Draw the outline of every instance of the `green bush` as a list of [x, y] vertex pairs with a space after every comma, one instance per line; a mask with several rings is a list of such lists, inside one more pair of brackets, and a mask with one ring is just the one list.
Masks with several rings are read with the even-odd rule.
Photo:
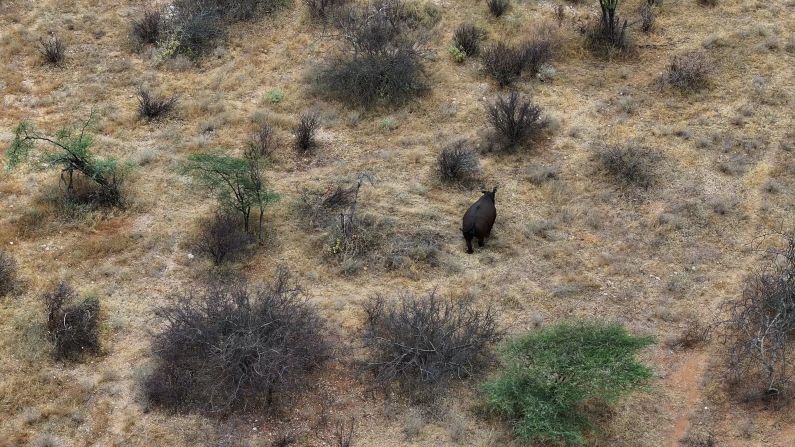
[[[95, 139], [87, 132], [93, 122], [93, 116], [80, 126], [62, 128], [53, 135], [48, 135], [38, 132], [30, 122], [24, 121], [15, 128], [13, 141], [6, 152], [9, 170], [25, 162], [37, 166], [56, 167], [60, 169], [60, 182], [64, 187], [66, 201], [109, 207], [125, 207], [122, 185], [129, 164], [120, 165], [114, 158], [98, 158], [91, 149]], [[87, 188], [80, 188], [83, 179], [89, 184]], [[38, 153], [39, 157], [32, 161], [33, 153]]]
[[632, 336], [619, 324], [577, 322], [561, 324], [524, 335], [507, 344], [501, 352], [507, 366], [500, 376], [484, 385], [489, 407], [497, 412], [513, 419], [516, 433], [521, 439], [579, 445], [585, 443], [585, 432], [594, 427], [584, 404], [598, 402], [610, 402], [631, 391], [651, 376], [651, 369], [633, 359], [637, 351], [653, 343], [653, 338]]

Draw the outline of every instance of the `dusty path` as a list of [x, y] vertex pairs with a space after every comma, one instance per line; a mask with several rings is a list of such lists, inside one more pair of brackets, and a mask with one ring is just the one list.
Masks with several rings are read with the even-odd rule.
[[680, 390], [684, 398], [684, 407], [682, 412], [676, 419], [674, 425], [674, 429], [671, 435], [669, 445], [672, 447], [680, 447], [680, 441], [687, 433], [690, 426], [690, 417], [701, 399], [703, 376], [705, 372], [708, 360], [708, 355], [704, 352], [690, 352], [687, 356], [681, 367], [670, 376], [670, 387]]

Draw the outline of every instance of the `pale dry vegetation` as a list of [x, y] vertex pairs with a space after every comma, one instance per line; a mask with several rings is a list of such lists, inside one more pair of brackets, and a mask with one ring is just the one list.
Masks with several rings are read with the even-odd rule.
[[[259, 446], [521, 445], [517, 437], [620, 447], [675, 445], [774, 446], [795, 444], [791, 395], [790, 260], [778, 233], [795, 228], [795, 166], [792, 2], [598, 0], [513, 2], [282, 0], [66, 1], [0, 2], [0, 211], [0, 445]], [[568, 339], [556, 350], [540, 342], [570, 324], [602, 321], [622, 330], [609, 353], [586, 345], [589, 360], [623, 359], [634, 371], [624, 383], [598, 379], [589, 390], [561, 377], [592, 377], [566, 354], [584, 347]], [[466, 255], [460, 220], [469, 205], [496, 186], [497, 219], [486, 247]], [[495, 343], [502, 334], [511, 340], [495, 362]], [[552, 412], [563, 406], [577, 421], [562, 421]], [[545, 417], [533, 417], [530, 407], [551, 410]], [[773, 334], [761, 350], [759, 333]], [[293, 283], [277, 272], [288, 267]]]

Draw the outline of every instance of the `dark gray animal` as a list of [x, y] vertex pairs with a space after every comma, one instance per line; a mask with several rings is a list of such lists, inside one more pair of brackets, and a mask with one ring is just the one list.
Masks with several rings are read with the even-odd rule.
[[473, 254], [472, 239], [477, 238], [479, 247], [483, 247], [485, 238], [489, 236], [496, 218], [495, 195], [498, 187], [494, 187], [493, 191], [482, 191], [483, 195], [473, 204], [469, 208], [463, 216], [462, 227], [462, 232], [467, 244], [467, 253]]

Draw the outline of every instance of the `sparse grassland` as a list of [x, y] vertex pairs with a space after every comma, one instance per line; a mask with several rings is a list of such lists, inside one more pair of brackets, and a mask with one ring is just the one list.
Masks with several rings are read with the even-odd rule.
[[[747, 274], [760, 265], [758, 248], [775, 244], [772, 232], [795, 227], [794, 43], [795, 13], [791, 0], [654, 1], [652, 32], [642, 33], [644, 0], [621, 1], [616, 24], [598, 28], [599, 0], [512, 2], [495, 18], [486, 2], [405, 0], [403, 9], [389, 12], [400, 27], [361, 17], [374, 11], [352, 2], [178, 0], [183, 13], [170, 12], [168, 1], [16, 0], [0, 2], [0, 148], [12, 146], [15, 126], [26, 121], [48, 138], [94, 114], [89, 155], [97, 162], [118, 161], [124, 172], [123, 206], [97, 206], [63, 198], [94, 190], [92, 173], [75, 175], [69, 192], [58, 169], [45, 169], [41, 155], [56, 149], [39, 141], [27, 162], [11, 170], [5, 153], [0, 160], [0, 249], [3, 272], [14, 270], [15, 285], [0, 300], [0, 445], [126, 445], [132, 447], [218, 445], [329, 445], [352, 429], [354, 446], [517, 445], [509, 422], [487, 411], [473, 381], [452, 381], [444, 401], [431, 409], [373, 391], [372, 374], [361, 374], [363, 307], [372, 297], [423, 296], [435, 288], [444, 297], [469, 297], [476, 309], [493, 309], [496, 327], [511, 336], [574, 320], [619, 322], [631, 333], [662, 341], [639, 352], [638, 360], [652, 369], [649, 385], [614, 405], [588, 408], [601, 430], [586, 431], [585, 444], [636, 447], [677, 445], [780, 446], [795, 444], [793, 411], [759, 411], [772, 400], [739, 401], [726, 386], [726, 350], [718, 340], [691, 334], [694, 321], [714, 322], [727, 300], [741, 296]], [[332, 353], [322, 368], [302, 368], [301, 379], [312, 391], [296, 394], [284, 405], [221, 420], [201, 413], [175, 414], [147, 404], [144, 382], [159, 367], [150, 342], [167, 324], [152, 317], [169, 299], [203, 289], [207, 280], [243, 276], [253, 291], [283, 265], [290, 269], [314, 312], [323, 319]], [[254, 212], [232, 250], [247, 248], [216, 267], [209, 249], [197, 247], [197, 234], [213, 234], [211, 222], [226, 198], [184, 173], [185, 162], [211, 153], [241, 165], [239, 183], [281, 197], [240, 209]], [[94, 333], [98, 354], [73, 363], [55, 359], [42, 296], [62, 281], [72, 285], [78, 297], [100, 297], [101, 313]], [[540, 110], [531, 123], [542, 125], [519, 150], [491, 150], [508, 144], [494, 138], [487, 111], [497, 98], [508, 98], [513, 90]], [[460, 230], [462, 214], [480, 193], [498, 184], [496, 223], [486, 248], [467, 256]], [[440, 151], [457, 141], [466, 141], [465, 162], [467, 181], [446, 182], [440, 174]], [[153, 86], [168, 110], [153, 120], [139, 110], [138, 87]], [[595, 150], [632, 145], [655, 155], [653, 164], [643, 157], [594, 157]], [[383, 24], [390, 37], [352, 32], [362, 22]], [[516, 61], [488, 58], [501, 41], [515, 50]], [[494, 379], [498, 369], [484, 365], [479, 372]], [[372, 61], [391, 62], [387, 76]], [[357, 81], [373, 76], [384, 82], [364, 85]], [[99, 172], [116, 182], [105, 163]], [[508, 69], [488, 73], [505, 61]], [[450, 57], [453, 44], [463, 56]]]

